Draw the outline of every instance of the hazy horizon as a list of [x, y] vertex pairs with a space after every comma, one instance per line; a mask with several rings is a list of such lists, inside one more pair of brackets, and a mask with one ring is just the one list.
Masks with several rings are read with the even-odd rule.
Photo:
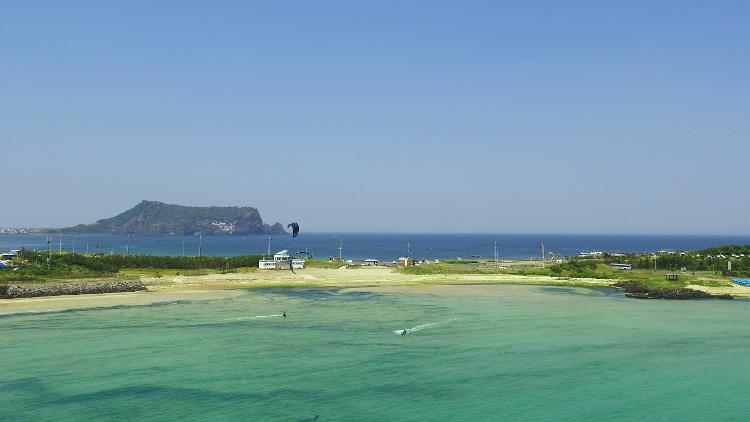
[[750, 3], [740, 1], [660, 3], [638, 1], [625, 4], [582, 1], [563, 3], [498, 2], [365, 3], [159, 2], [130, 2], [114, 5], [92, 1], [64, 2], [7, 3], [1, 27], [0, 132], [4, 147], [2, 173], [7, 183], [0, 210], [0, 227], [66, 227], [112, 217], [146, 199], [191, 206], [253, 206], [267, 223], [299, 221], [305, 231], [323, 233], [420, 233], [750, 235], [750, 197], [744, 172], [750, 152], [750, 25]]

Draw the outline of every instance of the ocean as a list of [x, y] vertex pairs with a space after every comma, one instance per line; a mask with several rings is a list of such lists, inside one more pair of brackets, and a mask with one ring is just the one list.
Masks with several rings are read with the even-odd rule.
[[146, 305], [104, 307], [0, 316], [3, 333], [0, 339], [0, 420], [134, 420], [381, 421], [612, 420], [619, 421], [665, 420], [745, 420], [750, 412], [750, 403], [745, 396], [750, 376], [746, 355], [750, 342], [746, 322], [750, 301], [644, 301], [629, 299], [614, 290], [505, 285], [501, 286], [443, 286], [322, 289], [241, 290], [237, 296], [219, 299], [170, 301]]
[[[553, 252], [565, 256], [573, 256], [586, 251], [625, 252], [650, 252], [662, 249], [692, 250], [729, 244], [750, 244], [750, 236], [598, 235], [551, 235], [465, 234], [427, 234], [303, 233], [299, 237], [283, 236], [272, 236], [271, 245], [272, 252], [285, 249], [295, 252], [306, 251], [316, 258], [338, 257], [340, 245], [344, 259], [360, 260], [369, 258], [390, 261], [406, 255], [408, 251], [416, 258], [435, 259], [469, 258], [475, 256], [489, 258], [494, 256], [494, 243], [496, 241], [501, 258], [522, 259], [540, 256], [540, 246], [544, 243], [546, 252]], [[53, 235], [49, 246], [54, 250], [85, 252], [95, 252], [98, 244], [99, 252], [157, 255], [198, 255], [199, 251], [204, 255], [228, 256], [267, 253], [269, 239], [265, 236], [138, 236], [109, 235]], [[0, 240], [0, 251], [23, 247], [31, 249], [47, 250], [47, 235], [1, 235]]]

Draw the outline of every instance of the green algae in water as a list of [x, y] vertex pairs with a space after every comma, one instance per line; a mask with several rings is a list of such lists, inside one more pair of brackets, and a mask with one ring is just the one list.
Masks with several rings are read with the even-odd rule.
[[[1, 317], [0, 420], [77, 420], [96, 419], [201, 420], [313, 420], [317, 414], [319, 420], [678, 420], [741, 419], [750, 413], [750, 405], [744, 398], [750, 367], [744, 360], [750, 337], [745, 321], [750, 301], [637, 301], [604, 290], [562, 289], [528, 286], [444, 286], [411, 288], [252, 290], [237, 298], [206, 301], [182, 301], [143, 306], [123, 306]], [[393, 333], [402, 329], [410, 330], [406, 336]]]

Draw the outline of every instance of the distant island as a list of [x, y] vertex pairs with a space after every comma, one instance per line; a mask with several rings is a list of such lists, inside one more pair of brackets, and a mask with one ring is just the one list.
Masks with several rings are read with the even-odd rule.
[[128, 234], [151, 235], [237, 235], [282, 234], [287, 233], [281, 223], [270, 225], [264, 223], [257, 209], [252, 207], [198, 207], [167, 204], [162, 202], [145, 200], [134, 207], [114, 217], [100, 220], [93, 224], [81, 224], [71, 227], [53, 230], [58, 233], [75, 234]]

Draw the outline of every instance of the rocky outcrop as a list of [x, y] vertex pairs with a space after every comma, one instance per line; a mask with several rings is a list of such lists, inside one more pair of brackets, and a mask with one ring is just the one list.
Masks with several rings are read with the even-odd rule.
[[265, 234], [282, 234], [286, 233], [283, 226], [279, 223], [272, 225], [265, 224], [256, 208], [250, 207], [196, 207], [168, 204], [156, 201], [144, 201], [134, 207], [114, 217], [100, 220], [93, 224], [86, 225], [82, 224], [76, 226], [52, 231], [59, 232], [81, 234], [130, 234], [153, 235], [220, 235], [229, 234], [242, 235]]
[[649, 288], [636, 281], [622, 281], [614, 284], [614, 286], [619, 288], [626, 292], [627, 297], [639, 299], [668, 299], [675, 300], [698, 299], [732, 299], [731, 295], [713, 295], [709, 293], [698, 290], [686, 288]]
[[20, 286], [16, 285], [4, 286], [0, 286], [0, 298], [7, 299], [36, 297], [47, 296], [70, 295], [130, 292], [147, 290], [140, 280], [129, 280], [127, 281], [112, 281], [108, 282], [57, 284], [39, 285], [28, 285]]

